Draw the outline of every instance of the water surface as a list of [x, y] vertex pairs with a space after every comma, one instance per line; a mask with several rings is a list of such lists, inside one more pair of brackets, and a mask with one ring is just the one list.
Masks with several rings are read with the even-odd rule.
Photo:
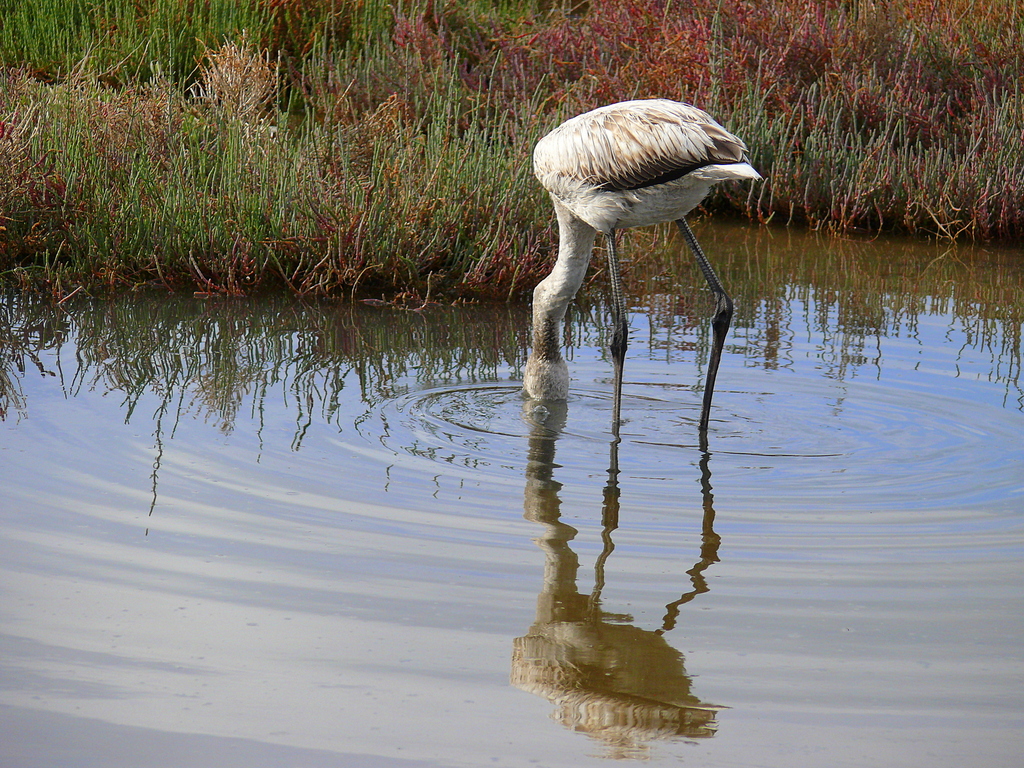
[[62, 305], [10, 296], [2, 302], [0, 388], [0, 762], [5, 766], [582, 766], [617, 758], [711, 766], [1009, 766], [1024, 758], [1022, 615], [1024, 587], [1024, 401], [1020, 379], [1023, 254], [909, 243], [836, 240], [787, 232], [707, 225], [697, 233], [739, 306], [719, 376], [707, 453], [696, 440], [710, 306], [695, 269], [675, 242], [648, 257], [633, 238], [631, 341], [625, 369], [620, 443], [611, 437], [612, 385], [600, 281], [572, 313], [566, 332], [574, 392], [564, 408], [532, 406], [518, 394], [529, 321], [523, 306], [397, 309], [338, 302], [128, 295], [107, 301], [76, 296]]

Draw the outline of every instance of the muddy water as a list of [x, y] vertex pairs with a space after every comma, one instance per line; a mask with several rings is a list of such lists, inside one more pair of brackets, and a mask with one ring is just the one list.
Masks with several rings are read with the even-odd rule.
[[140, 296], [70, 300], [60, 307], [12, 296], [3, 300], [0, 383], [0, 764], [7, 766], [582, 766], [617, 758], [711, 766], [1010, 766], [1024, 757], [1024, 398], [1020, 377], [1024, 254], [908, 243], [840, 241], [788, 232], [706, 226], [697, 232], [738, 303], [738, 315], [724, 355], [706, 453], [695, 435], [707, 349], [708, 298], [678, 243], [647, 256], [633, 244], [631, 344], [626, 363], [620, 442], [611, 436], [612, 388], [599, 283], [573, 313], [566, 332], [574, 392], [565, 407], [535, 407], [518, 395], [529, 318], [523, 307], [432, 308], [419, 312], [358, 304]]

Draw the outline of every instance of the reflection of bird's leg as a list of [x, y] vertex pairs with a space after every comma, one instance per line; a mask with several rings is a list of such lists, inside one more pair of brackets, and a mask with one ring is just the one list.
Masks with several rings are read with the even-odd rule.
[[721, 540], [720, 536], [714, 531], [715, 511], [713, 505], [714, 498], [712, 492], [710, 467], [709, 466], [710, 454], [705, 452], [700, 460], [702, 497], [703, 501], [702, 540], [700, 551], [700, 558], [687, 573], [691, 577], [692, 590], [684, 594], [676, 601], [667, 605], [667, 611], [660, 634], [674, 628], [681, 606], [692, 600], [698, 595], [710, 591], [702, 573], [711, 565], [719, 561], [718, 550]]
[[733, 302], [725, 291], [696, 238], [685, 219], [679, 219], [676, 223], [687, 241], [710, 288], [716, 298], [716, 310], [712, 321], [713, 341], [705, 387], [699, 430], [702, 436], [702, 449], [704, 449], [714, 388], [725, 338], [728, 332], [733, 314]]
[[605, 583], [605, 564], [615, 547], [611, 534], [618, 526], [620, 503], [620, 490], [618, 484], [619, 469], [618, 464], [618, 449], [620, 440], [618, 433], [618, 416], [621, 393], [621, 368], [619, 368], [615, 391], [615, 399], [613, 409], [613, 428], [614, 438], [611, 442], [608, 481], [605, 486], [602, 510], [602, 538], [603, 548], [595, 563], [595, 586], [590, 598], [590, 614], [595, 617], [600, 608], [600, 596]]
[[525, 636], [514, 638], [510, 679], [516, 687], [544, 697], [557, 706], [552, 717], [574, 732], [584, 733], [610, 746], [610, 757], [635, 757], [646, 749], [646, 742], [662, 738], [707, 738], [715, 735], [717, 706], [705, 704], [693, 694], [682, 655], [658, 633], [627, 624], [629, 617], [609, 615], [600, 608], [605, 564], [614, 549], [611, 536], [619, 521], [618, 438], [611, 442], [612, 451], [602, 513], [604, 547], [595, 566], [595, 587], [589, 598], [576, 589], [579, 561], [569, 546], [577, 530], [560, 520], [560, 485], [555, 479], [555, 443], [565, 424], [565, 403], [547, 403], [543, 409], [530, 404], [526, 412], [531, 426], [524, 501], [524, 516], [544, 527], [537, 543], [545, 553], [544, 584], [537, 602], [536, 619]]

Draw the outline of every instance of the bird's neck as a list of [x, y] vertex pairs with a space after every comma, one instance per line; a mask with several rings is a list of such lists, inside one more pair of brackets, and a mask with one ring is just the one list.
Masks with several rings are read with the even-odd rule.
[[559, 248], [556, 262], [550, 274], [536, 288], [534, 294], [534, 310], [533, 339], [535, 353], [546, 359], [559, 359], [559, 353], [561, 324], [569, 304], [582, 285], [594, 246], [597, 232], [556, 201], [555, 207], [559, 228]]

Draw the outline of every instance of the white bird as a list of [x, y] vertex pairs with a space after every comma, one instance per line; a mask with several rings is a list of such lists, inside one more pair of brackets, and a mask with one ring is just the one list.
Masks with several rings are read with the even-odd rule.
[[524, 371], [524, 391], [535, 400], [565, 400], [568, 394], [569, 374], [560, 350], [559, 338], [566, 309], [582, 284], [598, 232], [606, 235], [614, 325], [611, 352], [619, 378], [627, 344], [627, 320], [615, 247], [615, 230], [675, 221], [690, 246], [717, 302], [712, 324], [714, 335], [699, 427], [702, 437], [706, 435], [713, 390], [725, 338], [734, 307], [684, 218], [719, 181], [762, 178], [748, 162], [746, 145], [703, 111], [691, 105], [663, 99], [628, 101], [601, 107], [564, 122], [539, 141], [534, 152], [534, 173], [552, 198], [559, 226], [559, 251], [553, 270], [534, 290], [533, 315], [533, 348]]

